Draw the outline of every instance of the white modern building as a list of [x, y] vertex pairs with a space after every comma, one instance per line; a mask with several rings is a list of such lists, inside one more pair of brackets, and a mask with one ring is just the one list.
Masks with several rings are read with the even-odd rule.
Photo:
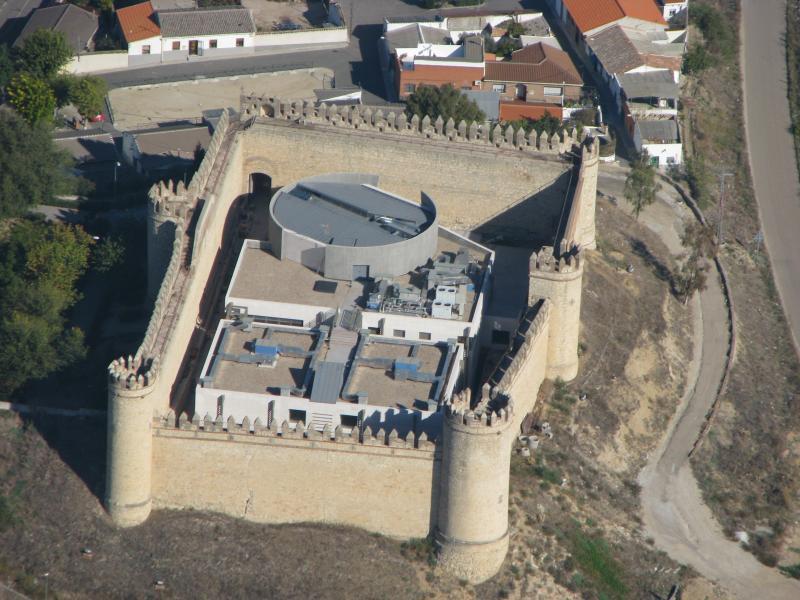
[[266, 240], [245, 239], [225, 296], [226, 318], [219, 323], [195, 391], [195, 414], [244, 420], [294, 427], [300, 421], [321, 431], [327, 425], [348, 431], [360, 422], [366, 425], [390, 424], [400, 430], [438, 430], [439, 407], [455, 392], [472, 382], [477, 363], [478, 336], [490, 284], [494, 252], [440, 226], [432, 201], [419, 205], [379, 189], [376, 175], [336, 174], [308, 178], [281, 189], [270, 201]]

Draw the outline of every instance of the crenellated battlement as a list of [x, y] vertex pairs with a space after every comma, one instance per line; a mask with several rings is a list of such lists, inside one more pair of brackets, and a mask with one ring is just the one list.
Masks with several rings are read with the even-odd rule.
[[149, 360], [144, 360], [140, 357], [136, 357], [129, 355], [126, 357], [121, 357], [111, 362], [108, 367], [109, 383], [112, 386], [119, 389], [137, 390], [146, 388], [154, 384], [158, 369], [158, 363], [157, 359]]
[[410, 431], [401, 436], [396, 429], [380, 427], [374, 430], [369, 425], [362, 428], [354, 427], [347, 433], [341, 425], [333, 428], [327, 425], [320, 431], [312, 427], [305, 427], [302, 423], [292, 424], [284, 420], [280, 425], [275, 420], [267, 424], [257, 417], [252, 423], [246, 416], [240, 424], [232, 416], [225, 420], [220, 417], [215, 419], [208, 413], [202, 420], [197, 413], [190, 419], [185, 411], [176, 422], [176, 414], [171, 409], [168, 413], [154, 418], [154, 427], [166, 430], [180, 430], [216, 434], [242, 436], [235, 438], [229, 438], [233, 441], [257, 438], [278, 438], [288, 440], [304, 440], [310, 442], [327, 442], [341, 444], [369, 446], [384, 446], [392, 448], [401, 448], [431, 452], [435, 450], [437, 439], [424, 432]]
[[553, 247], [546, 246], [531, 255], [529, 266], [531, 275], [535, 275], [536, 272], [560, 273], [576, 273], [580, 271], [582, 264], [582, 257], [580, 250], [564, 253], [559, 256], [555, 254]]
[[[491, 428], [504, 427], [512, 421], [513, 413], [513, 401], [506, 397], [500, 398], [505, 394], [498, 388], [490, 388], [489, 384], [484, 384], [481, 398], [474, 408], [470, 407], [470, 399], [469, 392], [458, 394], [454, 394], [453, 398], [443, 406], [445, 420], [452, 425], [461, 425], [474, 428], [483, 427]], [[501, 408], [492, 409], [492, 404]]]
[[457, 123], [451, 118], [446, 121], [440, 116], [433, 120], [428, 116], [421, 118], [415, 115], [410, 118], [401, 110], [381, 110], [359, 105], [349, 106], [330, 105], [323, 103], [319, 105], [307, 100], [291, 100], [245, 96], [242, 100], [241, 120], [246, 121], [259, 117], [277, 120], [291, 121], [304, 125], [321, 125], [383, 133], [416, 136], [428, 139], [436, 139], [479, 146], [492, 146], [499, 149], [515, 149], [533, 153], [557, 155], [572, 151], [586, 139], [586, 133], [578, 134], [577, 129], [563, 129], [550, 135], [545, 132], [540, 135], [534, 130], [527, 134], [522, 128], [515, 130], [510, 124], [504, 128], [498, 124], [493, 126], [483, 123], [461, 121]]

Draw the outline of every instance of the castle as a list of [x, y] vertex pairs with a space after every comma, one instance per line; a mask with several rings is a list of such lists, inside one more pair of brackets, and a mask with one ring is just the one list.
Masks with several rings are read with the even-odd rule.
[[[108, 446], [105, 505], [114, 522], [123, 528], [143, 523], [154, 508], [209, 510], [266, 523], [321, 522], [351, 525], [397, 538], [436, 537], [440, 565], [463, 580], [482, 582], [498, 571], [508, 548], [508, 497], [511, 447], [545, 377], [570, 380], [577, 374], [583, 252], [594, 247], [598, 145], [574, 131], [548, 135], [406, 116], [402, 113], [245, 97], [238, 121], [223, 112], [201, 166], [189, 184], [161, 183], [151, 189], [148, 222], [148, 282], [154, 310], [137, 355], [120, 358], [109, 365]], [[507, 289], [490, 289], [502, 273], [493, 269], [494, 252], [457, 231], [472, 231], [558, 182], [565, 186], [560, 203], [527, 224], [533, 241], [526, 275]], [[354, 214], [326, 239], [304, 217], [310, 200], [328, 210]], [[249, 198], [281, 188], [270, 202], [269, 223], [259, 239], [242, 239], [247, 224], [267, 213], [249, 206]], [[303, 293], [278, 290], [281, 268], [300, 284], [320, 286]], [[386, 208], [382, 214], [365, 212], [346, 200], [363, 193]], [[360, 236], [375, 236], [371, 247], [334, 241], [357, 225]], [[504, 352], [488, 378], [479, 371], [488, 349]], [[522, 310], [497, 310], [510, 292], [522, 293]], [[358, 306], [354, 303], [356, 282], [375, 279]], [[384, 254], [372, 251], [381, 243], [392, 244]], [[335, 295], [337, 280], [349, 299]]]

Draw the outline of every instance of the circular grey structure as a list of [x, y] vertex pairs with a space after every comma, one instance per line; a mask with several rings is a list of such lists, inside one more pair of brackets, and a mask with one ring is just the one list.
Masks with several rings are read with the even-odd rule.
[[351, 280], [368, 277], [377, 278], [399, 276], [426, 264], [436, 252], [438, 237], [438, 221], [434, 205], [421, 206], [377, 188], [378, 177], [374, 175], [354, 174], [331, 174], [307, 178], [281, 189], [270, 202], [268, 232], [273, 252], [279, 259], [296, 261], [330, 279]]

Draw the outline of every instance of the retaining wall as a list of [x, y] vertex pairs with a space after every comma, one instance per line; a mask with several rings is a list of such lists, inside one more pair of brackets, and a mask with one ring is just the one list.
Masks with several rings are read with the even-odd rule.
[[65, 69], [68, 73], [75, 74], [80, 74], [95, 73], [128, 68], [128, 55], [126, 51], [120, 50], [121, 51], [98, 52], [82, 54], [74, 57], [69, 61]]
[[315, 45], [341, 43], [346, 45], [349, 41], [349, 36], [347, 27], [332, 27], [330, 28], [324, 28], [308, 30], [288, 31], [280, 31], [265, 33], [259, 33], [255, 35], [254, 44], [256, 48], [265, 47]]

